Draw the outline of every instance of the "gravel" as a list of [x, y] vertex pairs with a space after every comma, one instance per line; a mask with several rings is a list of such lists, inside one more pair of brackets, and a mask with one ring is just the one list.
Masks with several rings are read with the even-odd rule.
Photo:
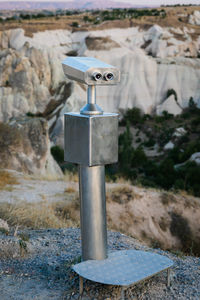
[[[80, 230], [76, 228], [70, 228], [66, 229], [28, 230], [18, 233], [18, 237], [5, 236], [4, 234], [0, 235], [0, 253], [1, 257], [0, 266], [0, 289], [1, 293], [0, 298], [2, 300], [15, 299], [13, 300], [46, 299], [79, 299], [79, 282], [78, 275], [71, 270], [71, 266], [80, 260], [81, 253]], [[167, 276], [165, 271], [141, 283], [131, 287], [126, 290], [126, 299], [193, 299], [191, 300], [200, 299], [200, 258], [187, 256], [179, 257], [169, 252], [163, 251], [159, 249], [151, 249], [132, 238], [116, 232], [108, 232], [109, 250], [136, 249], [146, 251], [151, 251], [168, 257], [174, 261], [171, 274], [171, 286], [167, 288], [166, 283]], [[120, 299], [121, 288], [117, 286], [108, 286], [84, 280], [84, 289], [83, 300], [90, 299]], [[6, 254], [6, 246], [16, 248], [17, 254], [21, 248], [20, 256]]]

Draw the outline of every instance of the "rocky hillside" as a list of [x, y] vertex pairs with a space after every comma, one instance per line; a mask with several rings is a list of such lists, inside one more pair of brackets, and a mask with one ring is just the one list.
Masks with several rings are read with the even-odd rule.
[[[164, 110], [175, 115], [180, 114], [189, 103], [189, 99], [193, 99], [194, 103], [200, 106], [200, 70], [199, 49], [200, 45], [199, 28], [199, 7], [177, 11], [172, 9], [166, 9], [166, 15], [147, 16], [142, 17], [138, 16], [130, 20], [124, 15], [123, 20], [105, 21], [105, 16], [101, 24], [92, 26], [88, 16], [78, 16], [83, 19], [81, 27], [71, 30], [62, 29], [56, 30], [44, 30], [45, 22], [42, 31], [36, 32], [31, 37], [26, 35], [26, 31], [20, 28], [0, 31], [0, 122], [7, 122], [11, 119], [26, 115], [45, 118], [48, 122], [50, 137], [53, 143], [63, 146], [63, 116], [66, 111], [79, 110], [86, 100], [86, 87], [82, 85], [72, 82], [64, 77], [61, 64], [62, 59], [68, 55], [93, 56], [119, 67], [121, 74], [121, 82], [118, 86], [107, 88], [97, 88], [97, 102], [103, 107], [104, 111], [119, 112], [122, 116], [128, 108], [138, 107], [145, 113], [161, 115]], [[112, 12], [107, 12], [106, 18], [113, 18]], [[8, 24], [12, 27], [13, 22], [5, 22], [2, 26]], [[127, 28], [119, 28], [123, 22]], [[28, 24], [23, 21], [21, 26], [23, 27]], [[179, 16], [185, 12], [188, 16]], [[97, 17], [103, 18], [103, 13]], [[92, 20], [96, 17], [91, 15]], [[60, 22], [59, 18], [55, 22]], [[173, 90], [173, 94], [168, 93]]]
[[[61, 60], [67, 55], [94, 56], [120, 68], [121, 72], [121, 82], [117, 87], [96, 89], [98, 101], [105, 111], [116, 111], [123, 112], [128, 108], [139, 107], [146, 113], [156, 112], [160, 114], [163, 109], [178, 115], [188, 104], [191, 96], [199, 106], [200, 84], [200, 71], [199, 50], [200, 44], [198, 18], [198, 9], [190, 17], [184, 27], [180, 22], [180, 27], [162, 27], [158, 25], [151, 26], [146, 29], [139, 26], [134, 26], [124, 29], [119, 28], [90, 31], [79, 31], [59, 30], [38, 32], [34, 34], [32, 38], [25, 36], [23, 29], [17, 29], [0, 32], [0, 96], [1, 100], [0, 113], [0, 120], [5, 122], [14, 117], [30, 112], [34, 114], [42, 113], [48, 120], [54, 142], [61, 143], [62, 135], [63, 113], [70, 110], [79, 110], [86, 98], [85, 87], [68, 81], [64, 78], [61, 66]], [[169, 89], [174, 89], [177, 95], [177, 99], [166, 97]]]

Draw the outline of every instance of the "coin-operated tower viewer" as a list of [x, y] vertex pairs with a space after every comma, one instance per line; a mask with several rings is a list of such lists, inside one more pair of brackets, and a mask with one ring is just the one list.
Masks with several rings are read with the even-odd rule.
[[114, 85], [120, 82], [120, 73], [118, 69], [112, 66], [90, 57], [69, 57], [63, 61], [63, 69], [66, 76], [81, 83], [88, 85], [87, 94], [87, 103], [78, 113], [65, 113], [65, 161], [77, 164], [79, 165], [79, 182], [80, 204], [81, 228], [82, 254], [82, 262], [73, 266], [73, 270], [79, 274], [80, 278], [80, 295], [83, 291], [83, 278], [105, 284], [118, 285], [122, 286], [122, 300], [124, 296], [125, 289], [131, 285], [146, 279], [164, 270], [168, 270], [168, 285], [170, 280], [169, 271], [173, 263], [167, 257], [148, 252], [133, 250], [125, 250], [108, 253], [107, 248], [106, 208], [105, 189], [105, 165], [108, 164], [116, 163], [118, 159], [118, 115], [111, 113], [104, 113], [100, 107], [96, 104], [96, 98], [95, 87], [98, 86]]
[[81, 109], [80, 113], [65, 113], [65, 161], [78, 164], [79, 166], [79, 172], [81, 219], [82, 255], [82, 260], [101, 260], [107, 258], [107, 239], [106, 216], [105, 183], [105, 165], [108, 164], [116, 163], [118, 159], [118, 114], [104, 113], [100, 107], [96, 103], [96, 86], [116, 85], [120, 80], [120, 73], [118, 69], [112, 66], [90, 57], [68, 57], [63, 63], [63, 68], [65, 75], [69, 78], [88, 85], [87, 94], [87, 104]]

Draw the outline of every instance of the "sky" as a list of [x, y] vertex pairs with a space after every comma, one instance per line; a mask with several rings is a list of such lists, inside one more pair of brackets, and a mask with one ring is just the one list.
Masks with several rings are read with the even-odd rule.
[[[119, 2], [123, 2], [130, 3], [134, 5], [149, 6], [163, 5], [178, 4], [193, 4], [200, 5], [200, 0], [114, 0], [112, 1]], [[33, 1], [33, 2], [37, 1], [41, 2], [45, 1], [52, 2], [57, 2], [55, 1], [61, 2], [76, 1], [80, 1], [78, 0], [27, 0], [29, 1]], [[27, 1], [25, 0], [6, 0], [9, 1]], [[0, 2], [5, 2], [5, 0], [0, 0]], [[91, 0], [87, 0], [89, 1]], [[95, 0], [97, 1], [99, 0]]]
[[[159, 5], [162, 4], [166, 5], [171, 4], [200, 4], [200, 0], [114, 0], [112, 1], [119, 2], [125, 2], [137, 5], [144, 5], [151, 4], [149, 5], [155, 4]], [[29, 1], [33, 1], [33, 2], [37, 1], [41, 2], [45, 1], [52, 2], [57, 2], [55, 1], [61, 2], [78, 1], [80, 0], [27, 0]], [[9, 1], [21, 1], [19, 0], [7, 0], [6, 2]], [[5, 2], [6, 1], [4, 0], [0, 0], [0, 2], [3, 1]], [[87, 0], [89, 1], [91, 0]]]
[[131, 4], [142, 5], [148, 5], [146, 4], [155, 5], [161, 5], [178, 4], [200, 4], [200, 0], [115, 0], [115, 1], [131, 3]]

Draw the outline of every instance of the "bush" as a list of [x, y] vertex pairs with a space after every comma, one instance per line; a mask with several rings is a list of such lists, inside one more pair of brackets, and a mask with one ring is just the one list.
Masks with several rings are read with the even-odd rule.
[[200, 173], [200, 166], [199, 166], [194, 162], [189, 162], [177, 170], [177, 177], [182, 179], [184, 182], [184, 187], [187, 191], [195, 196], [200, 197], [200, 187], [199, 183]]
[[155, 180], [157, 184], [165, 189], [169, 189], [174, 186], [173, 185], [175, 181], [176, 176], [176, 172], [174, 169], [174, 164], [172, 160], [167, 158], [168, 159], [164, 159], [159, 166], [158, 170], [158, 174], [156, 176]]
[[168, 98], [172, 95], [174, 95], [176, 102], [178, 100], [176, 91], [173, 89], [168, 89], [168, 90], [166, 94], [167, 99]]
[[126, 175], [128, 175], [130, 170], [130, 163], [132, 159], [133, 153], [132, 140], [132, 136], [130, 131], [130, 127], [129, 123], [127, 123], [126, 130], [124, 133], [119, 136], [119, 168], [122, 173]]
[[155, 145], [156, 141], [152, 138], [150, 138], [146, 143], [145, 141], [144, 146], [147, 147], [153, 147]]
[[140, 145], [135, 151], [133, 148], [132, 154], [131, 167], [133, 168], [137, 168], [142, 167], [145, 162], [146, 162], [147, 158], [144, 152], [142, 147]]
[[126, 124], [128, 121], [131, 125], [135, 125], [139, 123], [143, 123], [144, 121], [141, 110], [139, 108], [135, 107], [131, 109], [129, 109], [127, 110], [122, 121], [123, 124]]
[[59, 163], [65, 162], [64, 161], [64, 150], [60, 147], [56, 145], [56, 146], [51, 147], [51, 153], [56, 161]]
[[78, 28], [79, 26], [78, 22], [72, 22], [72, 27], [74, 27]]
[[162, 114], [165, 120], [168, 120], [173, 119], [174, 115], [167, 112], [168, 111], [163, 111]]

